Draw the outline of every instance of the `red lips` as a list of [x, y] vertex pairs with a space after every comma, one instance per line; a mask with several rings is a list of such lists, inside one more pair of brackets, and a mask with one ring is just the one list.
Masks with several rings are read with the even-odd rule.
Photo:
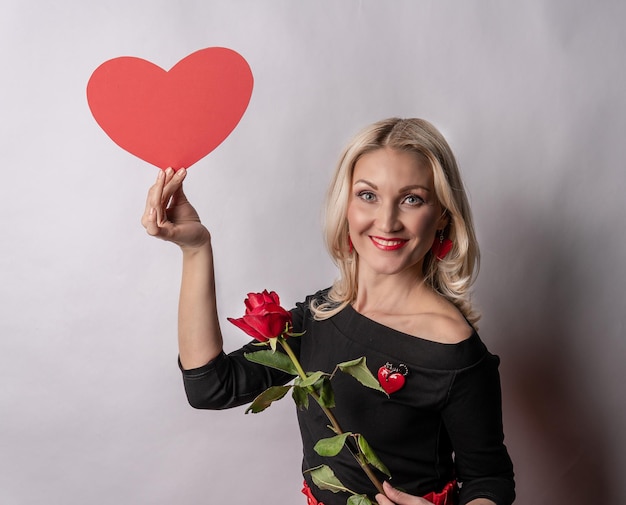
[[394, 251], [400, 249], [409, 242], [408, 240], [402, 239], [390, 239], [381, 237], [369, 236], [370, 240], [372, 241], [373, 245], [379, 249], [386, 251]]

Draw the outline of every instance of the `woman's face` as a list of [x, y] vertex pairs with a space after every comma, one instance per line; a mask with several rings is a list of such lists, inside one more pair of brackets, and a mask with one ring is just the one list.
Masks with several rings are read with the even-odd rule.
[[445, 226], [446, 220], [435, 194], [432, 171], [429, 165], [416, 154], [387, 148], [382, 148], [361, 156], [355, 165], [347, 214], [350, 238], [359, 257], [359, 275], [392, 275], [408, 271], [421, 276], [423, 259], [431, 247], [437, 231]]

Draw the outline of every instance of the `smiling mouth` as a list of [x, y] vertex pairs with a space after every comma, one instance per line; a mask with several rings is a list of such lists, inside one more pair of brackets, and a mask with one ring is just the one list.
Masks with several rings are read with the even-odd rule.
[[378, 248], [382, 250], [389, 251], [397, 250], [403, 247], [408, 241], [404, 239], [387, 239], [380, 237], [370, 236], [372, 243]]

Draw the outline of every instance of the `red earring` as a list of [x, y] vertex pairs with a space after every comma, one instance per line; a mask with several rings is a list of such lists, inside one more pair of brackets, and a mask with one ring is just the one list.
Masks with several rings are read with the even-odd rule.
[[350, 236], [348, 234], [349, 250], [350, 255], [354, 250], [353, 244]]
[[444, 237], [444, 229], [441, 229], [439, 237], [435, 237], [431, 249], [432, 254], [439, 260], [443, 260], [447, 254], [452, 250], [453, 244], [451, 240]]

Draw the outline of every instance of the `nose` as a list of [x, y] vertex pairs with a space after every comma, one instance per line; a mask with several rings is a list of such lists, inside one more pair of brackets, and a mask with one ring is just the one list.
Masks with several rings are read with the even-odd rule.
[[379, 212], [377, 218], [379, 229], [385, 233], [391, 233], [399, 231], [402, 227], [402, 224], [399, 218], [399, 210], [397, 206], [390, 202], [379, 207]]

